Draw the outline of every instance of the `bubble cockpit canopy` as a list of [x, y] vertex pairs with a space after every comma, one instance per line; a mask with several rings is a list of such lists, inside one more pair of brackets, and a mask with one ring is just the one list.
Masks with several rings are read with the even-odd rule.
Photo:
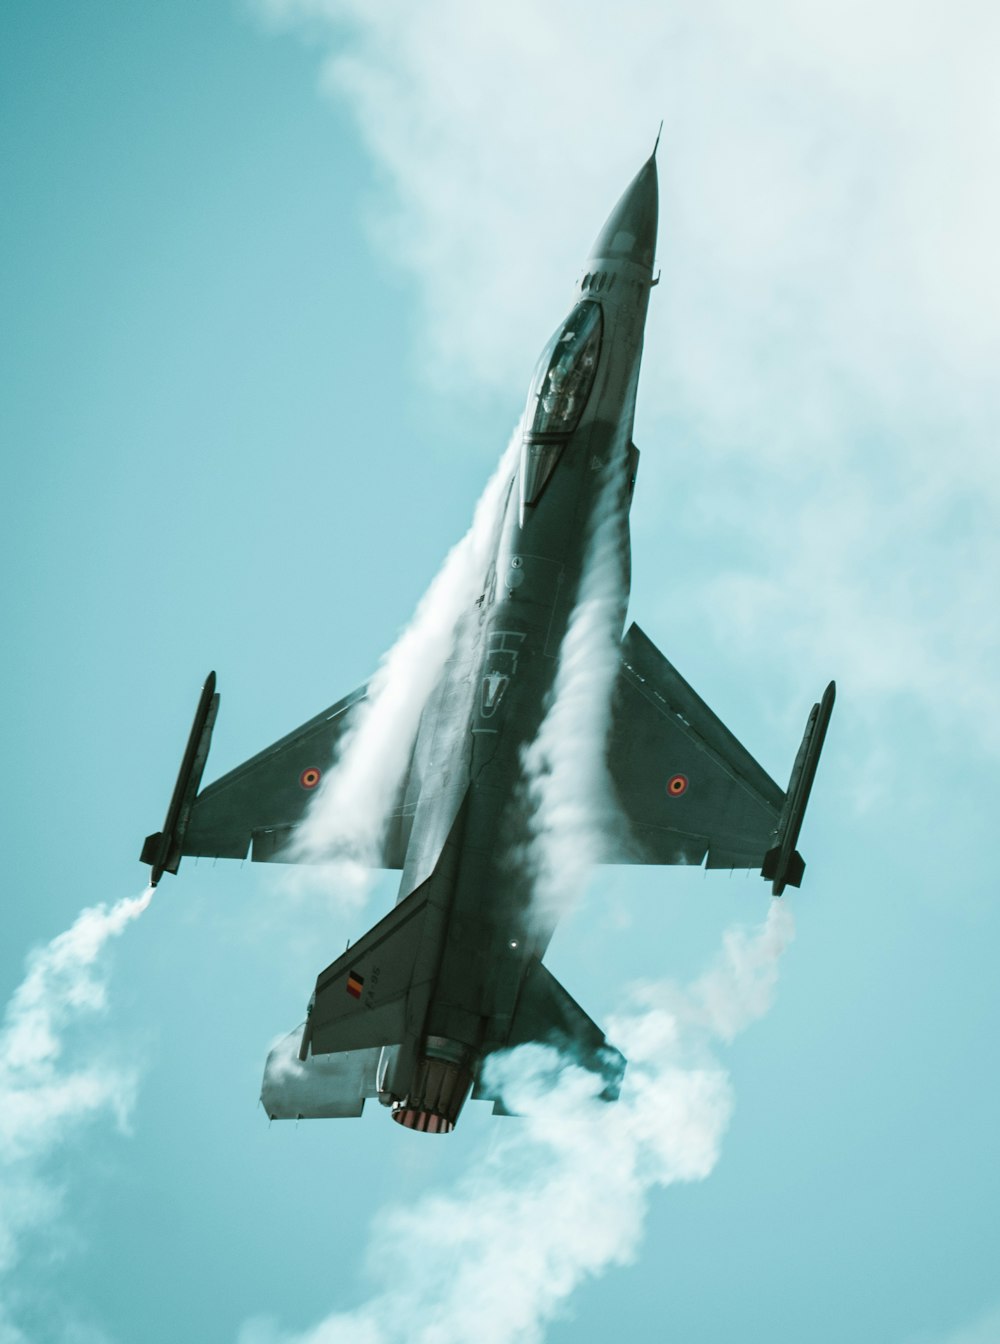
[[557, 461], [562, 441], [575, 430], [583, 413], [597, 370], [602, 324], [600, 303], [584, 301], [576, 306], [545, 347], [537, 364], [528, 399], [528, 412], [532, 417], [526, 428], [522, 453], [522, 479], [523, 503], [534, 503]]
[[577, 305], [546, 346], [539, 358], [531, 388], [531, 396], [536, 400], [535, 413], [526, 436], [572, 433], [579, 421], [596, 373], [601, 333], [601, 306], [594, 301], [584, 301]]

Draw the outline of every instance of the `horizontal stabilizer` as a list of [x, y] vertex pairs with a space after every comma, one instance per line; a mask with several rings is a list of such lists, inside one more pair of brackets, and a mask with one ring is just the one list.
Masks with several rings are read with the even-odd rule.
[[371, 1048], [310, 1057], [303, 1061], [298, 1058], [302, 1027], [281, 1040], [270, 1052], [266, 1061], [261, 1094], [261, 1101], [270, 1119], [341, 1118], [361, 1116], [366, 1098], [375, 1096], [379, 1048]]
[[319, 1055], [401, 1043], [406, 1035], [411, 1008], [424, 999], [435, 975], [441, 938], [441, 911], [428, 899], [429, 883], [412, 893], [319, 975], [302, 1040], [302, 1050]]
[[[567, 1057], [568, 1061], [599, 1076], [604, 1085], [600, 1095], [604, 1101], [618, 1100], [626, 1065], [625, 1057], [608, 1043], [604, 1034], [539, 959], [531, 962], [519, 995], [506, 1045], [509, 1050], [528, 1043], [550, 1044]], [[495, 1088], [480, 1080], [473, 1097], [495, 1101], [494, 1113], [500, 1115], [512, 1114]]]

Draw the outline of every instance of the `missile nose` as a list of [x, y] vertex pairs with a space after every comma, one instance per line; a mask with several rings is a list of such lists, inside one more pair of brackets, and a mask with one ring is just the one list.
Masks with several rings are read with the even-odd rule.
[[608, 218], [591, 251], [590, 260], [605, 259], [631, 262], [651, 272], [654, 258], [658, 217], [658, 183], [654, 149], [654, 153], [638, 172], [623, 194]]

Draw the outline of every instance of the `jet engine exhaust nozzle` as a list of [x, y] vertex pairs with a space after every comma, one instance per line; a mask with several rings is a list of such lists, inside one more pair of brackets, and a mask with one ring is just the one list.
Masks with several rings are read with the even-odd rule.
[[444, 1060], [423, 1058], [419, 1063], [413, 1085], [405, 1098], [393, 1100], [391, 1114], [393, 1120], [405, 1127], [426, 1133], [450, 1133], [454, 1128], [463, 1105], [471, 1090], [472, 1074], [467, 1065]]

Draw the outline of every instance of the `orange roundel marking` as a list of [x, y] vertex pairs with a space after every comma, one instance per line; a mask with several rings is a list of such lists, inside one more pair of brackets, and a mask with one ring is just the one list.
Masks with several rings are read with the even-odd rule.
[[304, 770], [300, 776], [300, 785], [305, 789], [310, 790], [315, 788], [321, 780], [321, 771], [313, 766]]
[[684, 793], [688, 787], [688, 780], [686, 776], [682, 774], [676, 774], [670, 778], [667, 784], [667, 791], [670, 796], [678, 797]]

